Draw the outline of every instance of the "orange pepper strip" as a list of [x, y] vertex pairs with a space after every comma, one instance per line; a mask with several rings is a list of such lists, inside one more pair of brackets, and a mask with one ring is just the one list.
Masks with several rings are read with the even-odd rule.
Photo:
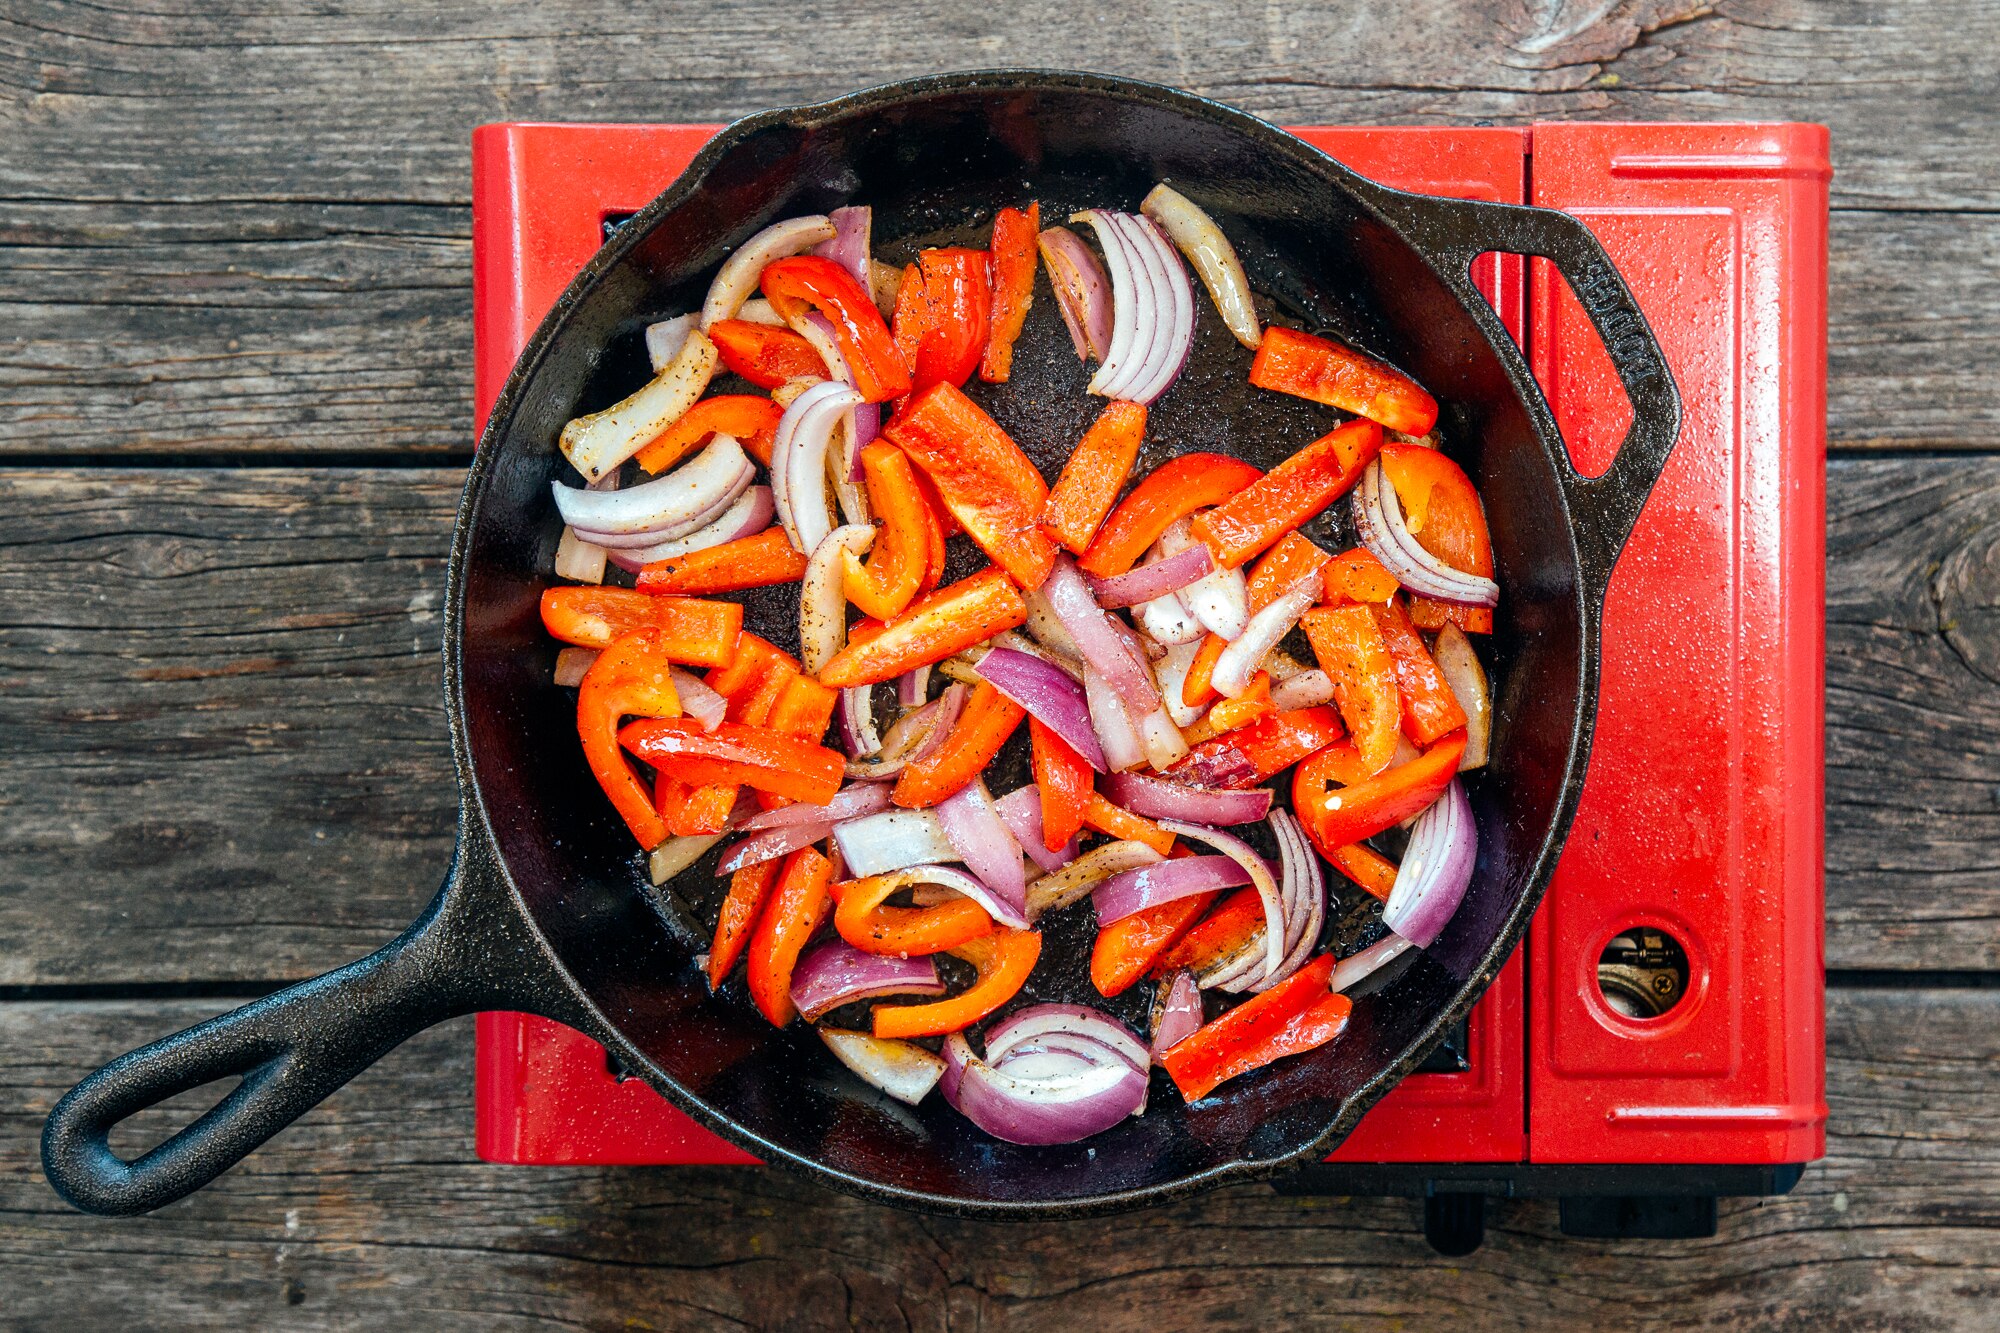
[[833, 867], [828, 859], [810, 846], [795, 851], [786, 859], [775, 890], [754, 931], [749, 948], [748, 985], [755, 1005], [775, 1026], [784, 1027], [797, 1015], [790, 996], [792, 975], [802, 949], [819, 924], [828, 904]]
[[1318, 608], [1306, 614], [1301, 621], [1322, 668], [1332, 680], [1336, 704], [1358, 748], [1361, 763], [1371, 773], [1381, 771], [1392, 760], [1401, 726], [1401, 707], [1395, 661], [1369, 607]]
[[690, 719], [672, 718], [629, 723], [619, 734], [619, 742], [659, 769], [693, 785], [733, 782], [822, 806], [840, 790], [846, 760], [832, 749], [769, 729], [724, 721], [708, 734]]
[[843, 550], [843, 586], [846, 598], [869, 616], [888, 621], [903, 611], [916, 596], [930, 564], [932, 532], [936, 525], [916, 481], [916, 474], [906, 455], [894, 446], [877, 441], [862, 450], [861, 457], [870, 503], [883, 525], [865, 566], [851, 551]]
[[[1458, 465], [1438, 451], [1418, 445], [1397, 443], [1383, 446], [1382, 467], [1405, 509], [1406, 524], [1421, 546], [1452, 568], [1491, 577], [1494, 569], [1491, 543], [1482, 503], [1469, 478]], [[1413, 622], [1420, 628], [1434, 631], [1450, 620], [1468, 632], [1491, 633], [1493, 622], [1492, 608], [1465, 606], [1416, 597], [1412, 599]]]
[[1262, 901], [1255, 888], [1244, 888], [1232, 893], [1207, 917], [1158, 957], [1148, 974], [1158, 978], [1184, 966], [1200, 975], [1247, 947], [1263, 927], [1265, 919]]
[[677, 718], [682, 709], [668, 670], [674, 659], [665, 651], [667, 636], [656, 628], [640, 628], [613, 641], [591, 665], [579, 685], [577, 724], [585, 756], [594, 776], [643, 848], [651, 850], [670, 834], [637, 774], [619, 749], [618, 726], [622, 717], [633, 715], [657, 718]]
[[778, 876], [780, 861], [772, 860], [740, 869], [733, 874], [730, 887], [722, 905], [706, 968], [711, 990], [718, 988], [744, 950]]
[[1378, 900], [1386, 902], [1393, 888], [1398, 867], [1362, 843], [1353, 843], [1334, 848], [1327, 858], [1344, 875]]
[[1037, 719], [1030, 718], [1032, 770], [1040, 798], [1044, 842], [1050, 852], [1060, 851], [1082, 828], [1088, 801], [1094, 793], [1093, 769], [1068, 743]]
[[1049, 491], [1038, 470], [1000, 426], [952, 383], [941, 382], [919, 393], [884, 432], [929, 476], [944, 504], [981, 549], [1026, 589], [1038, 587], [1052, 569], [1057, 548], [1040, 525]]
[[[1347, 732], [1336, 710], [1323, 706], [1270, 713], [1225, 737], [1201, 742], [1173, 771], [1195, 785], [1247, 787], [1262, 783], [1299, 761], [1341, 739]], [[1225, 783], [1208, 780], [1207, 775], [1229, 773], [1239, 757], [1254, 767], [1254, 774]]]
[[1228, 641], [1213, 633], [1207, 633], [1183, 683], [1182, 695], [1184, 705], [1191, 708], [1201, 708], [1219, 695], [1212, 685], [1213, 673], [1221, 655], [1228, 645]]
[[1365, 603], [1369, 604], [1385, 602], [1399, 590], [1400, 584], [1373, 553], [1361, 546], [1335, 555], [1326, 567], [1323, 600], [1327, 604]]
[[1274, 711], [1270, 693], [1270, 678], [1268, 672], [1259, 670], [1253, 678], [1251, 687], [1241, 696], [1216, 703], [1209, 711], [1206, 720], [1210, 728], [1218, 735], [1235, 731]]
[[[839, 695], [808, 676], [800, 674], [791, 677], [772, 704], [766, 725], [775, 731], [809, 740], [822, 740], [827, 732]], [[774, 809], [793, 802], [786, 798], [769, 792], [758, 792], [758, 802], [764, 809]]]
[[657, 649], [678, 664], [715, 667], [728, 663], [735, 656], [744, 612], [739, 604], [679, 597], [656, 596], [634, 590], [588, 585], [550, 587], [542, 593], [539, 610], [548, 633], [561, 641], [585, 647], [605, 648], [615, 639], [634, 630], [649, 627], [662, 631]]
[[980, 1021], [1018, 993], [1030, 975], [1039, 956], [1042, 941], [1040, 933], [1001, 927], [948, 951], [975, 966], [979, 975], [971, 987], [957, 996], [923, 1005], [878, 1005], [873, 1008], [873, 1033], [878, 1038], [907, 1038], [944, 1035], [964, 1029]]
[[1223, 567], [1237, 567], [1313, 517], [1353, 487], [1382, 446], [1382, 428], [1371, 420], [1347, 422], [1289, 457], [1255, 483], [1214, 508], [1193, 518], [1191, 535], [1207, 544]]
[[1262, 471], [1232, 456], [1210, 453], [1180, 455], [1156, 468], [1137, 484], [1105, 521], [1078, 562], [1083, 571], [1097, 578], [1109, 578], [1129, 571], [1150, 546], [1177, 520], [1205, 507], [1220, 504], [1263, 477]]
[[[800, 669], [798, 661], [755, 634], [746, 632], [740, 635], [735, 653], [727, 662], [711, 670], [704, 682], [717, 693], [732, 701], [758, 681], [774, 662], [781, 663], [793, 671]], [[731, 715], [730, 720], [742, 720]]]
[[1247, 583], [1248, 612], [1254, 615], [1303, 580], [1321, 571], [1332, 558], [1299, 532], [1289, 532], [1260, 558], [1252, 570]]
[[1024, 710], [983, 680], [973, 688], [951, 733], [930, 757], [907, 765], [897, 780], [892, 800], [903, 808], [924, 808], [936, 805], [970, 783], [985, 770], [1026, 715]]
[[1286, 980], [1215, 1019], [1161, 1054], [1159, 1060], [1188, 1102], [1199, 1100], [1224, 1082], [1281, 1058], [1310, 1051], [1337, 1038], [1346, 1026], [1353, 1005], [1347, 996], [1328, 992], [1327, 987], [1336, 959], [1329, 953], [1311, 961]]
[[829, 371], [820, 355], [806, 339], [789, 329], [743, 320], [722, 320], [706, 329], [726, 369], [762, 388], [775, 389], [796, 378], [826, 379]]
[[1111, 803], [1098, 793], [1093, 791], [1085, 806], [1084, 824], [1117, 839], [1142, 842], [1164, 857], [1174, 849], [1175, 836], [1149, 820], [1131, 813]]
[[1061, 545], [1078, 555], [1084, 555], [1123, 488], [1142, 444], [1147, 414], [1145, 405], [1121, 400], [1108, 403], [1076, 447], [1049, 496], [1042, 518], [1043, 524]]
[[1089, 971], [1094, 985], [1106, 997], [1116, 996], [1138, 981], [1161, 954], [1178, 942], [1220, 896], [1220, 889], [1177, 899], [1134, 913], [1099, 929], [1093, 948]]
[[1003, 207], [995, 216], [990, 243], [993, 300], [987, 344], [979, 367], [981, 380], [1002, 384], [1010, 377], [1012, 349], [1021, 332], [1031, 305], [1038, 259], [1037, 246], [1040, 213], [1038, 203], [1030, 202], [1026, 211]]
[[1426, 435], [1436, 423], [1438, 411], [1435, 399], [1415, 382], [1392, 367], [1326, 339], [1273, 325], [1267, 327], [1248, 376], [1255, 386], [1327, 404], [1413, 436]]
[[698, 402], [635, 456], [640, 466], [655, 474], [664, 472], [712, 434], [719, 433], [735, 437], [754, 458], [768, 466], [782, 410], [774, 401], [759, 395], [718, 395]]
[[1392, 658], [1400, 697], [1402, 729], [1418, 746], [1427, 746], [1443, 735], [1467, 725], [1467, 717], [1398, 598], [1370, 609]]
[[694, 595], [734, 591], [801, 581], [808, 561], [793, 548], [781, 527], [774, 526], [761, 533], [648, 564], [641, 569], [637, 581], [638, 590], [645, 593]]
[[[1293, 806], [1319, 852], [1331, 860], [1335, 850], [1377, 834], [1426, 808], [1442, 793], [1456, 773], [1465, 745], [1465, 732], [1456, 732], [1441, 739], [1417, 758], [1369, 777], [1362, 774], [1353, 745], [1343, 742], [1328, 747], [1302, 763], [1293, 775]], [[1329, 784], [1338, 784], [1338, 791], [1329, 791]]]
[[838, 905], [834, 915], [835, 930], [854, 948], [873, 954], [897, 956], [921, 956], [951, 950], [991, 932], [995, 925], [986, 910], [970, 898], [954, 898], [923, 908], [886, 906], [886, 899], [906, 882], [903, 875], [889, 874], [835, 884], [833, 892]]
[[841, 689], [884, 682], [917, 667], [931, 665], [1002, 631], [1024, 625], [1029, 612], [1019, 590], [1000, 569], [990, 568], [916, 600], [895, 620], [884, 625], [879, 622], [861, 622], [850, 629], [848, 645], [821, 669], [819, 680], [830, 687]]
[[764, 268], [759, 283], [765, 297], [789, 324], [802, 317], [809, 307], [824, 316], [832, 326], [834, 342], [847, 362], [854, 386], [865, 402], [880, 403], [897, 397], [910, 389], [910, 373], [869, 293], [839, 264], [823, 255], [800, 255], [776, 261]]
[[[786, 683], [798, 674], [798, 661], [757, 636], [746, 632], [740, 636], [737, 653], [728, 665], [709, 671], [706, 683], [727, 701], [726, 721], [762, 725]], [[738, 796], [737, 784], [725, 783], [685, 789], [677, 804], [661, 803], [661, 809], [674, 833], [682, 835], [722, 833]]]

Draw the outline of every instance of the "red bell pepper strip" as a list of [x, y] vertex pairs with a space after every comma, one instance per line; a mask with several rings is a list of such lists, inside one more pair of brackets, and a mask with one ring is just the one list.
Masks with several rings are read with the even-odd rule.
[[1259, 670], [1254, 676], [1250, 687], [1240, 696], [1218, 702], [1210, 709], [1205, 719], [1208, 728], [1217, 735], [1233, 732], [1273, 712], [1268, 672]]
[[1056, 541], [1077, 555], [1084, 555], [1123, 488], [1143, 441], [1147, 410], [1143, 404], [1120, 400], [1109, 403], [1079, 442], [1050, 493], [1041, 520]]
[[1418, 384], [1392, 367], [1326, 339], [1273, 325], [1267, 328], [1250, 370], [1250, 381], [1253, 385], [1330, 405], [1413, 436], [1426, 435], [1436, 423], [1438, 411], [1435, 399]]
[[1134, 913], [1099, 929], [1093, 948], [1089, 971], [1094, 985], [1106, 998], [1116, 996], [1138, 981], [1164, 952], [1178, 942], [1222, 894], [1218, 889], [1174, 900]]
[[578, 687], [577, 724], [586, 760], [598, 782], [643, 848], [650, 850], [665, 841], [670, 831], [619, 746], [619, 723], [623, 717], [676, 718], [682, 710], [668, 670], [675, 660], [666, 652], [667, 636], [658, 628], [641, 628], [612, 641], [589, 667]]
[[1302, 534], [1295, 531], [1286, 534], [1257, 561], [1247, 580], [1248, 611], [1254, 615], [1303, 580], [1321, 572], [1330, 562], [1330, 556]]
[[[1403, 508], [1406, 526], [1423, 548], [1454, 569], [1491, 577], [1494, 571], [1491, 540], [1480, 496], [1461, 468], [1437, 450], [1414, 444], [1391, 444], [1382, 449], [1382, 467]], [[1415, 596], [1412, 600], [1412, 619], [1419, 628], [1434, 631], [1450, 620], [1468, 632], [1491, 633], [1493, 621], [1492, 608], [1464, 606]]]
[[738, 440], [749, 454], [768, 467], [782, 409], [770, 399], [759, 395], [720, 395], [699, 401], [670, 426], [666, 432], [636, 454], [636, 461], [649, 472], [661, 474], [714, 433], [727, 434]]
[[1367, 772], [1378, 772], [1392, 761], [1400, 728], [1401, 708], [1395, 662], [1369, 607], [1318, 608], [1305, 614], [1301, 621], [1322, 668], [1332, 680], [1337, 704]]
[[761, 533], [648, 564], [640, 570], [636, 588], [644, 593], [694, 595], [734, 591], [801, 581], [808, 561], [793, 548], [781, 527], [774, 526]]
[[1265, 917], [1262, 901], [1255, 887], [1236, 890], [1223, 900], [1212, 913], [1161, 954], [1148, 974], [1158, 978], [1184, 966], [1200, 976], [1249, 946], [1264, 927]]
[[896, 956], [924, 956], [957, 948], [992, 931], [995, 925], [986, 910], [970, 898], [955, 898], [923, 908], [887, 906], [886, 899], [903, 885], [903, 876], [888, 874], [835, 884], [835, 929], [846, 942], [863, 952]]
[[1313, 517], [1353, 487], [1382, 445], [1382, 428], [1371, 420], [1349, 421], [1295, 453], [1255, 483], [1193, 520], [1191, 534], [1208, 545], [1221, 566], [1237, 567]]
[[951, 383], [939, 383], [918, 394], [885, 431], [929, 477], [943, 502], [979, 547], [1025, 589], [1037, 588], [1052, 569], [1057, 548], [1039, 525], [1049, 492], [1039, 472], [1011, 438], [988, 415]]
[[918, 262], [924, 306], [923, 329], [911, 367], [911, 394], [917, 395], [938, 382], [962, 386], [978, 366], [990, 332], [992, 305], [991, 265], [987, 252], [962, 248], [945, 248], [920, 251]]
[[797, 1015], [790, 996], [792, 975], [801, 951], [819, 925], [830, 902], [829, 892], [833, 867], [828, 859], [810, 846], [799, 849], [786, 858], [774, 892], [755, 929], [749, 946], [748, 985], [754, 1004], [775, 1026], [784, 1027]]
[[[766, 726], [780, 733], [814, 741], [822, 740], [830, 724], [839, 693], [826, 687], [809, 676], [798, 674], [789, 679], [772, 704]], [[763, 809], [774, 809], [792, 802], [787, 797], [761, 790], [756, 798]]]
[[1127, 811], [1111, 803], [1100, 794], [1093, 792], [1085, 804], [1084, 824], [1117, 839], [1141, 842], [1165, 857], [1174, 849], [1175, 836], [1151, 821]]
[[1308, 963], [1289, 978], [1208, 1023], [1160, 1055], [1159, 1063], [1166, 1069], [1187, 1101], [1200, 1100], [1224, 1082], [1281, 1058], [1310, 1051], [1337, 1038], [1346, 1026], [1353, 1005], [1347, 996], [1326, 989], [1336, 960], [1328, 953]]
[[706, 968], [711, 990], [718, 988], [746, 947], [778, 876], [781, 861], [772, 860], [739, 869], [732, 875], [730, 887], [722, 905]]
[[1378, 900], [1387, 902], [1393, 887], [1397, 873], [1397, 866], [1360, 842], [1333, 848], [1326, 858], [1349, 879]]
[[1025, 717], [1025, 710], [982, 680], [971, 692], [951, 733], [930, 757], [908, 764], [899, 776], [891, 799], [905, 809], [935, 806], [980, 776]]
[[1213, 673], [1222, 653], [1228, 647], [1228, 641], [1213, 633], [1208, 633], [1204, 638], [1183, 682], [1182, 695], [1184, 706], [1191, 708], [1203, 707], [1219, 695], [1212, 683]]
[[619, 734], [620, 743], [660, 770], [692, 785], [733, 782], [820, 806], [829, 802], [840, 788], [846, 765], [843, 756], [818, 744], [763, 727], [724, 722], [708, 733], [690, 719], [672, 718], [629, 723]]
[[[728, 665], [711, 670], [705, 682], [727, 701], [726, 720], [756, 726], [764, 725], [785, 685], [800, 672], [797, 660], [752, 633], [741, 634], [736, 654]], [[734, 782], [689, 788], [680, 783], [683, 793], [677, 803], [662, 802], [660, 807], [674, 833], [684, 835], [722, 833], [738, 798], [738, 786]]]
[[1174, 775], [1195, 785], [1246, 788], [1265, 782], [1287, 768], [1346, 735], [1345, 728], [1336, 710], [1325, 705], [1270, 713], [1227, 735], [1199, 743], [1173, 770]]
[[1400, 699], [1403, 732], [1418, 746], [1427, 746], [1444, 734], [1467, 726], [1467, 717], [1398, 598], [1370, 608], [1393, 660]]
[[760, 387], [773, 390], [796, 378], [827, 379], [829, 371], [819, 353], [805, 338], [786, 328], [745, 320], [722, 320], [705, 330], [715, 345], [725, 369]]
[[1303, 762], [1293, 774], [1293, 807], [1315, 845], [1330, 861], [1337, 849], [1373, 836], [1428, 807], [1454, 778], [1465, 747], [1465, 732], [1455, 732], [1441, 739], [1415, 759], [1367, 777], [1351, 744], [1343, 742], [1327, 747]]
[[1025, 211], [1003, 207], [995, 216], [991, 236], [992, 308], [986, 346], [979, 369], [982, 380], [1001, 384], [1009, 378], [1013, 346], [1020, 334], [1031, 305], [1037, 265], [1037, 240], [1039, 233], [1039, 204], [1031, 201]]
[[832, 324], [834, 342], [847, 362], [855, 389], [867, 403], [886, 402], [910, 390], [910, 374], [870, 294], [836, 261], [819, 255], [800, 255], [776, 261], [765, 268], [760, 279], [761, 289], [779, 315], [791, 323], [803, 316], [809, 308], [816, 310]]
[[962, 994], [924, 1005], [876, 1005], [873, 1010], [873, 1034], [878, 1038], [908, 1038], [944, 1035], [964, 1029], [980, 1021], [1018, 993], [1030, 975], [1041, 951], [1040, 933], [1001, 927], [948, 951], [975, 966], [978, 979]]
[[1385, 602], [1399, 590], [1400, 584], [1373, 553], [1362, 547], [1356, 547], [1334, 556], [1325, 569], [1323, 601], [1331, 606], [1357, 603], [1374, 604]]
[[1059, 851], [1081, 830], [1088, 802], [1094, 793], [1093, 769], [1068, 743], [1037, 719], [1030, 718], [1032, 773], [1040, 798], [1044, 841], [1049, 852]]
[[[905, 266], [890, 317], [892, 340], [907, 367], [915, 367], [928, 325], [929, 308], [924, 289], [920, 265], [913, 263]], [[895, 404], [895, 411], [901, 411], [906, 404], [906, 399], [899, 398]]]
[[[728, 661], [710, 671], [704, 681], [710, 688], [732, 702], [776, 666], [780, 665], [796, 673], [801, 666], [797, 660], [755, 634], [746, 632], [740, 635], [736, 651]], [[729, 721], [743, 721], [732, 711]]]
[[836, 689], [880, 683], [915, 668], [936, 663], [965, 648], [1026, 622], [1028, 610], [1019, 590], [1000, 569], [990, 568], [918, 599], [891, 623], [861, 622], [849, 629], [849, 644], [820, 670], [820, 682]]
[[870, 617], [887, 620], [899, 615], [917, 595], [930, 563], [935, 519], [916, 483], [916, 474], [907, 457], [895, 446], [878, 441], [863, 449], [861, 456], [870, 503], [881, 525], [866, 565], [850, 551], [843, 551], [843, 585], [846, 598]]
[[1129, 571], [1171, 524], [1199, 509], [1222, 503], [1263, 477], [1262, 471], [1234, 457], [1211, 453], [1193, 453], [1180, 456], [1157, 467], [1138, 483], [1105, 521], [1078, 562], [1083, 571], [1097, 578], [1109, 578]]
[[744, 611], [739, 604], [651, 594], [613, 587], [582, 585], [552, 587], [544, 591], [539, 604], [543, 623], [553, 638], [583, 647], [606, 648], [615, 639], [642, 627], [661, 631], [657, 649], [679, 665], [722, 666], [735, 656]]

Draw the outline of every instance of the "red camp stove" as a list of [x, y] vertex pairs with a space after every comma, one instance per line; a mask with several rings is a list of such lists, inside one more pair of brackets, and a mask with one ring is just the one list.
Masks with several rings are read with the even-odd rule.
[[[1828, 137], [1822, 126], [1550, 124], [1526, 128], [1299, 128], [1295, 132], [1366, 176], [1409, 190], [1562, 208], [1587, 221], [1620, 265], [1673, 364], [1687, 412], [1682, 439], [1619, 563], [1605, 608], [1601, 701], [1590, 773], [1566, 852], [1529, 937], [1452, 1040], [1378, 1105], [1329, 1161], [1280, 1183], [1286, 1192], [1422, 1196], [1428, 1236], [1450, 1254], [1479, 1244], [1486, 1197], [1558, 1196], [1565, 1233], [1596, 1236], [1712, 1235], [1718, 1196], [1783, 1194], [1823, 1149], [1822, 777], [1825, 325]], [[473, 139], [477, 402], [480, 424], [531, 329], [614, 227], [668, 184], [716, 129], [709, 126], [503, 124], [480, 128]], [[693, 1124], [640, 1081], [620, 1079], [601, 1047], [555, 1022], [494, 1012], [477, 1019], [477, 1151], [487, 1161], [526, 1164], [745, 1164], [754, 1160]], [[1580, 471], [1600, 472], [1622, 436], [1630, 410], [1589, 322], [1542, 262], [1489, 254], [1473, 274], [1529, 354]]]

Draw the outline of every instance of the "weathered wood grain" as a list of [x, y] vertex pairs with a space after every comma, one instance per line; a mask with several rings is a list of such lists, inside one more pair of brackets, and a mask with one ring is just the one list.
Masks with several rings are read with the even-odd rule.
[[[1725, 1202], [1721, 1233], [1708, 1241], [1621, 1243], [1561, 1238], [1552, 1202], [1497, 1205], [1485, 1249], [1443, 1264], [1424, 1247], [1411, 1201], [1286, 1198], [1254, 1185], [1128, 1218], [1066, 1224], [984, 1225], [885, 1211], [762, 1169], [563, 1170], [490, 1167], [471, 1161], [471, 1034], [463, 1022], [425, 1036], [383, 1063], [207, 1191], [144, 1220], [108, 1223], [67, 1212], [40, 1180], [33, 1139], [55, 1096], [98, 1061], [213, 1008], [194, 1004], [0, 1005], [0, 1288], [8, 1292], [0, 1322], [15, 1327], [127, 1327], [134, 1310], [171, 1327], [345, 1328], [387, 1321], [419, 1327], [958, 1329], [1400, 1328], [1450, 1321], [1477, 1328], [1923, 1329], [1986, 1326], [2000, 1286], [1999, 994], [1991, 991], [1838, 991], [1829, 996], [1830, 1155], [1785, 1199]], [[130, 1138], [138, 1145], [182, 1122], [156, 1114]]]
[[[433, 885], [448, 856], [454, 796], [440, 700], [437, 608], [458, 476], [438, 470], [169, 470], [0, 471], [0, 861], [0, 984], [291, 978], [341, 962], [400, 929]], [[2000, 832], [2000, 621], [1993, 592], [2000, 563], [2000, 458], [1838, 460], [1830, 472], [1828, 958], [1832, 967], [1973, 969], [2000, 966], [2000, 879], [1991, 852]]]

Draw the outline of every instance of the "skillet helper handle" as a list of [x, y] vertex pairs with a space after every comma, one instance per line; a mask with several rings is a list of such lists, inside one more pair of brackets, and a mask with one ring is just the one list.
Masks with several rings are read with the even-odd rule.
[[[549, 987], [521, 953], [513, 905], [490, 891], [496, 876], [474, 885], [462, 847], [459, 861], [424, 916], [395, 940], [364, 959], [303, 982], [120, 1057], [85, 1079], [58, 1102], [45, 1127], [42, 1141], [45, 1176], [59, 1195], [81, 1210], [110, 1217], [155, 1211], [208, 1184], [400, 1043], [446, 1018], [486, 1008], [525, 1008], [560, 1017]], [[238, 1076], [243, 1081], [210, 1109], [150, 1151], [129, 1162], [114, 1153], [107, 1140], [112, 1127], [135, 1113], [208, 1083]]]

